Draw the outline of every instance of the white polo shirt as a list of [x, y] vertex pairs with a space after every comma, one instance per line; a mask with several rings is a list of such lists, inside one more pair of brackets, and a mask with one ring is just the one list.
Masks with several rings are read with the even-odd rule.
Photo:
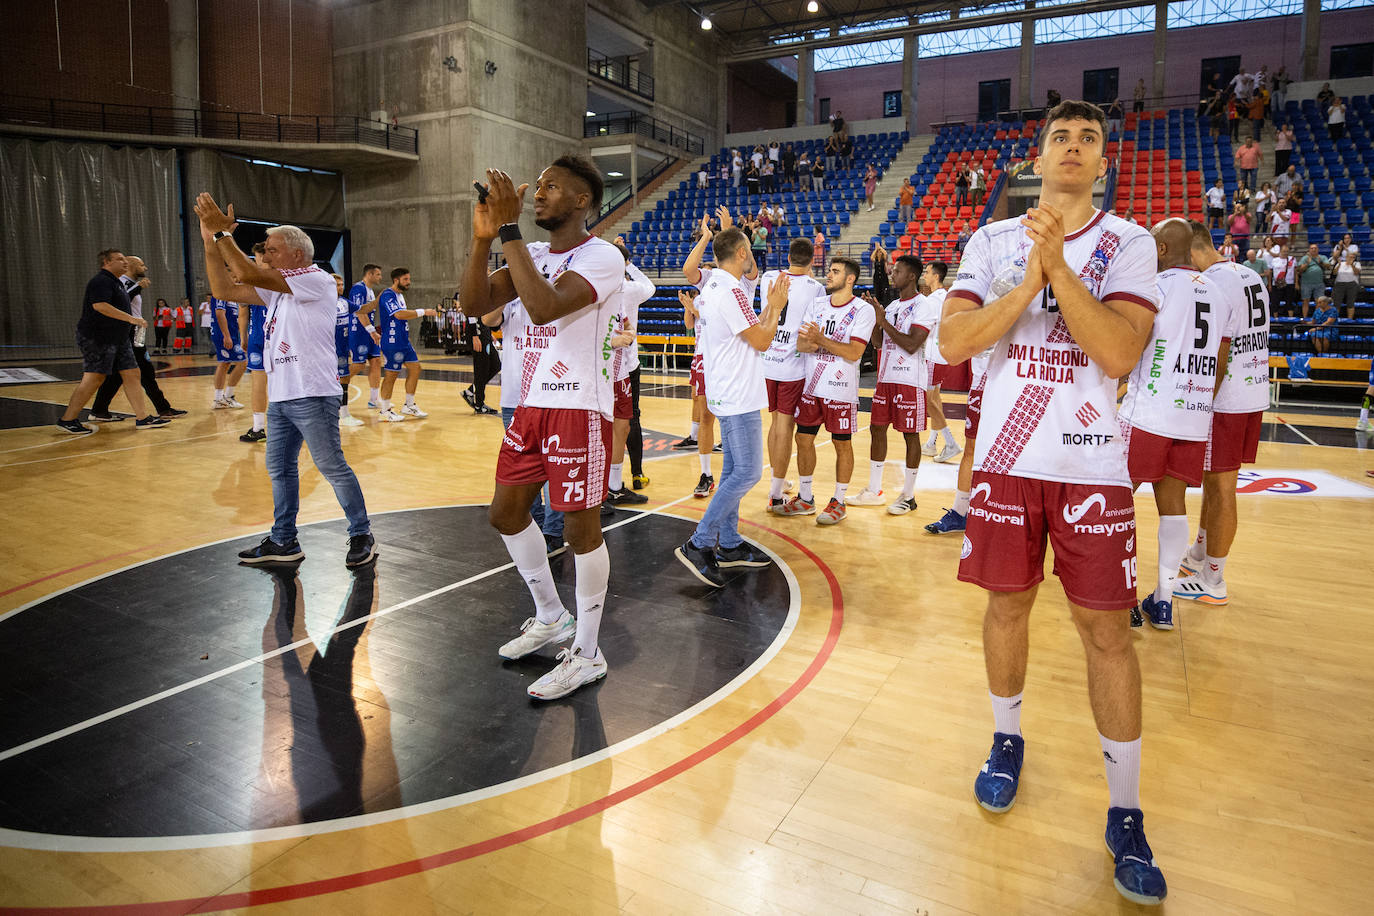
[[279, 271], [291, 290], [288, 294], [260, 288], [256, 290], [266, 307], [264, 361], [268, 382], [268, 398], [271, 403], [310, 397], [329, 397], [337, 400], [339, 393], [335, 339], [337, 297], [335, 281], [331, 275], [313, 266]]
[[726, 417], [756, 412], [768, 406], [762, 354], [743, 340], [739, 333], [760, 323], [741, 282], [723, 270], [713, 270], [697, 302], [698, 313], [695, 328], [703, 352], [707, 408], [717, 417]]

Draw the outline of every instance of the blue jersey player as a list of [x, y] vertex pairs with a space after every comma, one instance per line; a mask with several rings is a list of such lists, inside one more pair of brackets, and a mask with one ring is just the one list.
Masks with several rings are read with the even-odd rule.
[[[423, 418], [428, 415], [416, 405], [415, 398], [420, 372], [418, 356], [410, 341], [408, 319], [438, 313], [434, 310], [411, 309], [403, 298], [411, 282], [408, 268], [398, 267], [391, 272], [392, 285], [381, 293], [377, 301], [379, 317], [378, 324], [386, 373], [382, 382], [380, 416], [383, 421], [400, 422], [407, 416]], [[399, 414], [391, 409], [391, 396], [396, 381], [403, 367], [406, 371], [405, 404]]]
[[351, 356], [351, 375], [358, 375], [366, 371], [370, 386], [368, 408], [379, 408], [382, 364], [380, 344], [381, 336], [373, 325], [370, 313], [376, 306], [376, 290], [382, 286], [382, 268], [378, 265], [370, 263], [364, 266], [362, 279], [351, 287], [348, 293], [351, 311], [349, 326], [349, 345]]
[[[261, 305], [246, 305], [240, 311], [240, 324], [244, 337], [247, 356], [247, 370], [250, 376], [252, 419], [252, 428], [240, 436], [240, 441], [251, 443], [264, 442], [266, 438], [265, 425], [268, 405], [267, 380], [264, 363], [266, 307]], [[259, 242], [253, 246], [253, 261], [260, 261], [265, 250], [265, 243]]]
[[337, 274], [332, 274], [336, 283], [337, 301], [335, 343], [337, 362], [337, 374], [341, 387], [341, 395], [339, 411], [339, 426], [355, 427], [364, 425], [362, 420], [351, 415], [349, 407], [351, 370], [350, 361], [350, 325], [353, 320], [353, 311], [350, 300], [344, 294], [345, 286], [343, 278]]
[[246, 353], [240, 344], [239, 313], [239, 304], [212, 297], [212, 320], [210, 328], [210, 336], [217, 363], [214, 378], [214, 397], [211, 409], [240, 408], [244, 406], [234, 398], [234, 390], [245, 371], [246, 363]]

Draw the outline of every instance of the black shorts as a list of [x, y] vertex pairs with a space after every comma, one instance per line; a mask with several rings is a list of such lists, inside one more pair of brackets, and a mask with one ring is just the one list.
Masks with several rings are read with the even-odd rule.
[[108, 375], [130, 369], [138, 368], [131, 341], [126, 337], [117, 342], [103, 343], [79, 334], [76, 338], [77, 345], [81, 352], [84, 372]]

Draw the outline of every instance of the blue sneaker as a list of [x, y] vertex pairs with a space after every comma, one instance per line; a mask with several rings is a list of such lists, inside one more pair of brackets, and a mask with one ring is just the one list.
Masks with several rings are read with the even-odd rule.
[[1152, 593], [1141, 603], [1141, 609], [1153, 628], [1163, 630], [1173, 630], [1172, 601], [1156, 601]]
[[924, 526], [926, 531], [933, 534], [942, 534], [966, 531], [966, 516], [958, 513], [951, 509], [946, 509], [944, 515], [938, 520]]
[[1167, 894], [1167, 886], [1161, 870], [1157, 866], [1143, 831], [1143, 813], [1138, 809], [1113, 807], [1109, 809], [1105, 838], [1109, 851], [1113, 855], [1115, 864], [1114, 884], [1121, 895], [1134, 903], [1145, 905], [1159, 905]]
[[975, 795], [980, 806], [993, 813], [1003, 813], [1011, 808], [1015, 800], [1024, 753], [1024, 740], [1022, 736], [998, 732], [994, 734], [994, 742], [988, 758], [975, 779]]

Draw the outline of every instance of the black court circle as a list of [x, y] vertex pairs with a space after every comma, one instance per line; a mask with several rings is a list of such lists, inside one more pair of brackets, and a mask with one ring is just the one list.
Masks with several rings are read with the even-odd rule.
[[[388, 512], [372, 519], [381, 554], [374, 567], [345, 570], [346, 527], [342, 519], [301, 528], [305, 562], [277, 568], [242, 568], [235, 557], [243, 542], [222, 542], [161, 558], [64, 590], [0, 620], [0, 844], [31, 848], [97, 850], [180, 848], [307, 835], [450, 807], [581, 767], [662, 732], [728, 694], [767, 662], [791, 633], [800, 603], [794, 578], [782, 565], [738, 575], [720, 591], [702, 586], [672, 555], [694, 528], [690, 521], [657, 514], [620, 511], [604, 532], [613, 568], [599, 642], [611, 668], [608, 678], [551, 704], [532, 701], [524, 689], [553, 665], [557, 646], [513, 663], [495, 655], [532, 611], [528, 592], [480, 505]], [[566, 607], [573, 608], [574, 557], [568, 551], [550, 561]]]

